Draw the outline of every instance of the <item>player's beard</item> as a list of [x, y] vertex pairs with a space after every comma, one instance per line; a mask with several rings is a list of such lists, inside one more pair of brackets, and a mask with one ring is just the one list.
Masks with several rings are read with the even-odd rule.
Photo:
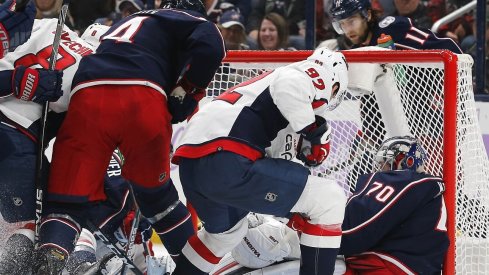
[[368, 43], [371, 41], [367, 41], [368, 38], [371, 32], [367, 30], [364, 34], [360, 37], [358, 45], [362, 46], [366, 46], [370, 44]]

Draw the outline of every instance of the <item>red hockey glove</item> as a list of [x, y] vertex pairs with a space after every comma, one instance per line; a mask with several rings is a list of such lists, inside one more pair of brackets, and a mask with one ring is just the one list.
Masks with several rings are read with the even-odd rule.
[[[135, 240], [134, 241], [135, 244], [140, 244], [143, 242], [147, 242], [151, 237], [152, 232], [152, 228], [151, 225], [147, 219], [143, 218], [141, 218], [139, 222], [138, 229]], [[125, 238], [128, 240], [131, 232], [132, 225], [135, 215], [135, 211], [131, 210], [124, 219], [121, 228], [123, 232]]]
[[40, 104], [48, 101], [53, 102], [58, 100], [63, 95], [62, 86], [62, 79], [63, 73], [62, 71], [41, 69], [33, 69], [21, 65], [16, 67], [12, 76], [12, 89], [16, 97], [25, 101], [33, 101]]
[[325, 119], [319, 116], [316, 116], [316, 122], [307, 127], [300, 132], [302, 138], [310, 142], [310, 147], [304, 142], [299, 142], [300, 149], [297, 158], [302, 161], [308, 166], [312, 166], [312, 167], [320, 165], [327, 157], [329, 155], [330, 147], [330, 138], [331, 130], [327, 123]]

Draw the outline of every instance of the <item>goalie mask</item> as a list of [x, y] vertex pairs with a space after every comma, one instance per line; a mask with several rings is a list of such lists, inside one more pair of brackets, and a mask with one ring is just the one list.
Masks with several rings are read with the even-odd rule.
[[107, 32], [107, 30], [111, 27], [97, 23], [93, 23], [95, 24], [90, 25], [80, 37], [82, 39], [93, 47], [93, 49], [96, 49], [99, 45], [101, 41], [100, 40], [101, 36]]
[[418, 172], [424, 172], [424, 163], [427, 158], [425, 151], [415, 138], [408, 136], [399, 136], [386, 139], [381, 145], [375, 156], [375, 159], [378, 164], [379, 170], [383, 171], [390, 170], [403, 170], [407, 169]]
[[165, 8], [169, 8], [185, 10], [190, 10], [195, 11], [203, 15], [207, 15], [205, 6], [201, 0], [165, 0], [161, 3], [160, 8], [164, 9]]
[[315, 50], [312, 55], [307, 58], [308, 61], [321, 65], [326, 71], [327, 77], [322, 79], [326, 82], [326, 89], [316, 89], [316, 93], [312, 107], [316, 108], [326, 103], [327, 105], [326, 110], [330, 111], [335, 109], [342, 101], [347, 91], [348, 79], [348, 65], [344, 55], [340, 52], [334, 52], [325, 47], [322, 47]]

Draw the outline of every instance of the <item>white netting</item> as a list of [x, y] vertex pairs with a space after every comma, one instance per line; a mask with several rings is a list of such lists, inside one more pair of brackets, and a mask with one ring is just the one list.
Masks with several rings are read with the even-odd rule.
[[[342, 184], [347, 192], [353, 190], [358, 174], [373, 172], [374, 166], [373, 154], [383, 140], [391, 135], [410, 134], [418, 138], [427, 150], [429, 158], [426, 166], [429, 173], [440, 176], [444, 176], [443, 165], [445, 148], [443, 144], [444, 130], [444, 105], [445, 93], [457, 93], [457, 121], [447, 125], [456, 128], [456, 178], [457, 192], [455, 198], [446, 198], [448, 204], [455, 205], [457, 236], [455, 254], [456, 272], [460, 274], [489, 274], [489, 244], [487, 237], [489, 230], [489, 164], [479, 128], [473, 95], [471, 69], [472, 61], [469, 56], [459, 54], [457, 63], [458, 77], [458, 85], [445, 90], [444, 84], [445, 68], [443, 62], [422, 63], [415, 59], [408, 62], [404, 58], [397, 62], [382, 62], [381, 55], [371, 61], [365, 60], [361, 63], [349, 60], [348, 52], [344, 52], [351, 66], [357, 66], [358, 71], [371, 71], [370, 67], [361, 67], [375, 62], [379, 67], [380, 75], [375, 76], [375, 84], [372, 91], [361, 93], [353, 92], [332, 112], [326, 114], [332, 128], [331, 153], [325, 164], [314, 170], [314, 173], [333, 178]], [[223, 64], [208, 88], [208, 97], [215, 97], [229, 88], [263, 72], [288, 63], [280, 62], [259, 62], [251, 59]], [[291, 59], [289, 63], [301, 60]]]

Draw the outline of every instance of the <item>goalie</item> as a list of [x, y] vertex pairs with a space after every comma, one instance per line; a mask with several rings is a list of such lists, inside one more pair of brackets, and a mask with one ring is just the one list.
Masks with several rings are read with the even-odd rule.
[[[425, 173], [424, 166], [426, 155], [420, 144], [413, 137], [392, 137], [382, 144], [376, 155], [379, 172], [360, 176], [357, 182], [357, 190], [348, 200], [342, 227], [343, 235], [339, 254], [345, 255], [347, 274], [416, 274], [433, 274], [441, 272], [444, 258], [449, 244], [446, 225], [446, 211], [443, 198], [444, 186], [442, 179]], [[251, 268], [260, 268], [285, 259], [299, 259], [298, 235], [284, 224], [264, 217], [257, 227], [249, 230], [247, 235], [232, 252], [233, 259], [244, 266]], [[300, 229], [301, 219], [291, 219], [288, 224]], [[335, 274], [343, 274], [341, 265], [337, 264]]]

